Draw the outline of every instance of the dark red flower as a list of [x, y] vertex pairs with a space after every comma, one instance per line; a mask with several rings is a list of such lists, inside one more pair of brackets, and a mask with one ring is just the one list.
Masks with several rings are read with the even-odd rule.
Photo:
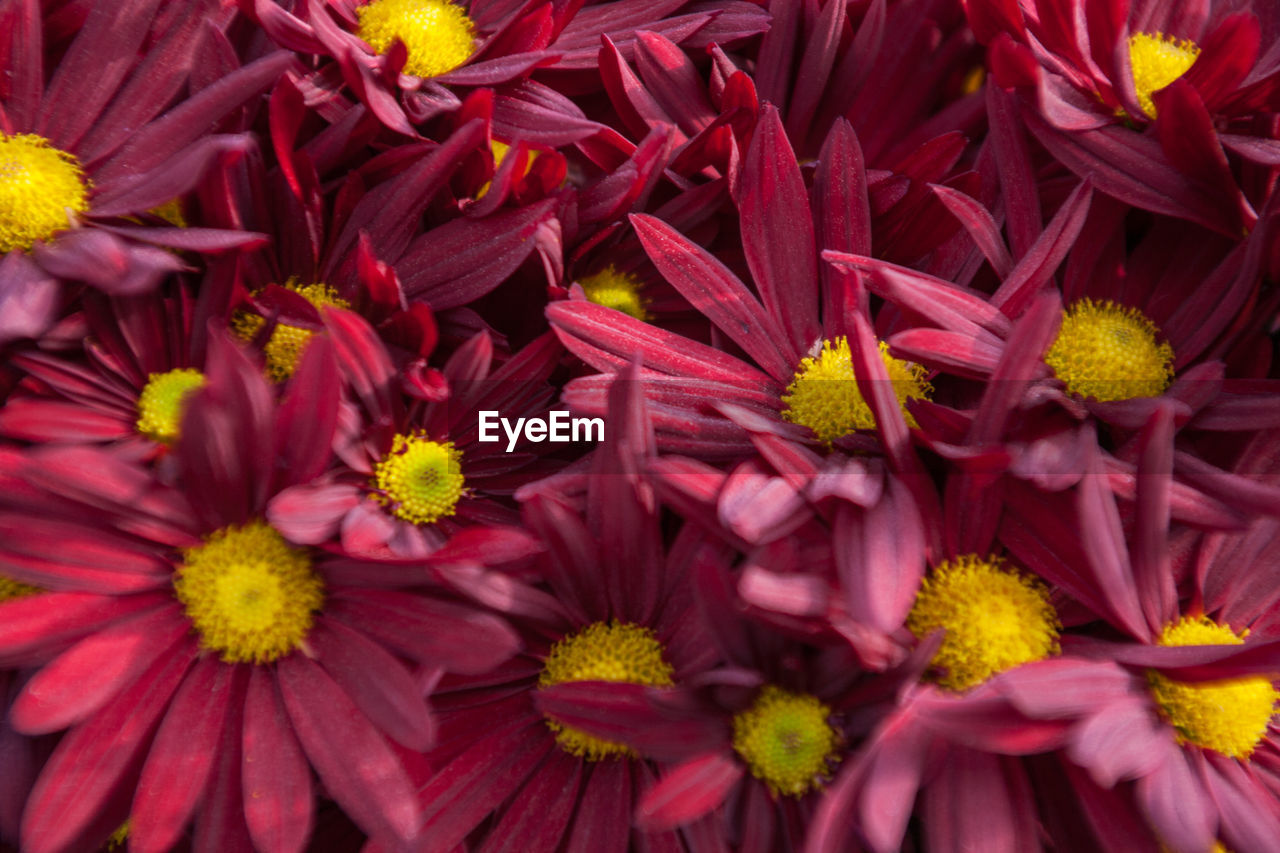
[[318, 335], [278, 403], [271, 385], [222, 334], [212, 338], [207, 383], [188, 403], [175, 453], [179, 485], [166, 484], [141, 467], [94, 448], [43, 447], [6, 457], [5, 477], [16, 485], [5, 500], [0, 568], [50, 592], [0, 605], [0, 666], [27, 665], [36, 669], [9, 711], [16, 730], [38, 734], [69, 728], [35, 783], [22, 820], [24, 850], [93, 849], [129, 818], [129, 845], [136, 850], [167, 850], [194, 816], [197, 849], [302, 850], [312, 829], [315, 770], [328, 793], [365, 831], [408, 840], [417, 834], [419, 813], [408, 776], [392, 741], [420, 750], [432, 742], [433, 724], [410, 662], [435, 670], [485, 672], [513, 654], [519, 642], [506, 623], [442, 592], [420, 568], [368, 564], [292, 545], [261, 518], [273, 492], [316, 475], [327, 466], [337, 414], [339, 381], [330, 340]]
[[133, 293], [149, 290], [166, 274], [185, 267], [179, 256], [164, 248], [213, 252], [259, 244], [262, 235], [197, 227], [177, 228], [150, 212], [186, 195], [219, 158], [241, 156], [255, 144], [249, 135], [209, 133], [219, 120], [265, 88], [295, 60], [282, 51], [231, 71], [216, 83], [180, 99], [193, 64], [203, 59], [196, 33], [210, 4], [204, 0], [187, 0], [161, 15], [156, 0], [92, 4], [82, 26], [46, 82], [45, 19], [36, 0], [20, 0], [0, 11], [7, 67], [13, 69], [4, 88], [0, 141], [6, 166], [0, 220], [0, 342], [41, 335], [61, 312], [59, 279], [83, 282], [110, 292]]

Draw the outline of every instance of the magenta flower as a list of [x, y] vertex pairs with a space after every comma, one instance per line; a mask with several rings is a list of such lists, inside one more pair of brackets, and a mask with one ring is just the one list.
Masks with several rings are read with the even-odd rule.
[[[528, 584], [486, 567], [527, 546], [518, 542], [471, 552], [470, 564], [451, 570], [481, 599], [500, 609], [520, 630], [527, 648], [509, 663], [473, 677], [445, 677], [433, 695], [441, 723], [439, 747], [427, 756], [432, 771], [422, 777], [418, 795], [425, 817], [419, 847], [428, 850], [449, 850], [471, 837], [481, 844], [543, 850], [567, 848], [622, 853], [643, 842], [679, 848], [675, 833], [641, 834], [628, 819], [638, 796], [654, 779], [655, 766], [601, 727], [656, 719], [643, 698], [648, 686], [663, 688], [697, 676], [715, 661], [688, 596], [688, 572], [707, 555], [693, 526], [665, 548], [655, 506], [639, 475], [653, 448], [645, 409], [633, 382], [619, 382], [612, 394], [606, 441], [594, 454], [585, 516], [548, 491], [530, 498], [523, 507], [529, 532], [520, 535], [546, 550], [538, 568], [547, 588]], [[676, 726], [662, 734], [668, 741], [691, 737], [689, 727]], [[385, 841], [375, 849], [394, 849]]]
[[0, 131], [0, 157], [5, 162], [0, 226], [0, 342], [41, 335], [62, 311], [60, 280], [83, 282], [115, 294], [148, 291], [166, 274], [185, 267], [179, 256], [163, 248], [212, 252], [261, 244], [261, 235], [229, 230], [175, 227], [149, 212], [186, 195], [218, 158], [244, 155], [255, 144], [248, 134], [210, 134], [210, 127], [254, 96], [294, 62], [287, 53], [275, 53], [231, 72], [214, 84], [174, 104], [200, 54], [193, 49], [205, 2], [184, 2], [185, 13], [158, 17], [155, 2], [95, 3], [47, 81], [45, 77], [45, 22], [39, 3], [25, 0], [7, 5], [0, 18], [12, 80], [6, 87]]
[[[334, 451], [343, 462], [313, 478], [299, 480], [275, 495], [267, 505], [267, 518], [292, 542], [317, 545], [338, 540], [347, 553], [375, 556], [424, 557], [441, 547], [454, 532], [474, 524], [514, 524], [518, 515], [499, 498], [537, 476], [536, 455], [523, 440], [517, 452], [508, 452], [508, 440], [494, 422], [499, 441], [480, 442], [479, 411], [499, 412], [508, 419], [545, 416], [553, 393], [546, 381], [560, 350], [549, 334], [533, 342], [501, 366], [494, 366], [491, 339], [481, 332], [450, 357], [439, 374], [443, 387], [414, 388], [415, 377], [398, 374], [384, 345], [357, 315], [337, 309], [326, 309], [326, 322], [336, 345], [340, 373], [350, 390], [351, 399], [343, 403]], [[418, 397], [406, 397], [403, 388]]]
[[[1280, 56], [1264, 51], [1261, 16], [1270, 13], [1264, 4], [1209, 3], [1195, 9], [1175, 4], [1099, 4], [1074, 16], [1062, 0], [1025, 0], [1005, 5], [980, 0], [965, 4], [977, 37], [990, 45], [989, 64], [998, 87], [1021, 89], [1025, 126], [1053, 157], [1080, 176], [1094, 180], [1100, 190], [1136, 207], [1194, 221], [1234, 239], [1253, 226], [1260, 198], [1246, 199], [1235, 176], [1257, 164], [1273, 162], [1268, 135], [1253, 123], [1254, 116], [1274, 111], [1280, 102]], [[1136, 128], [1149, 125], [1152, 133], [1139, 133]]]
[[[194, 817], [196, 849], [303, 850], [314, 822], [314, 768], [327, 792], [365, 831], [408, 840], [418, 833], [419, 813], [408, 777], [392, 741], [417, 750], [432, 743], [433, 725], [409, 660], [430, 670], [484, 672], [512, 655], [519, 641], [503, 621], [431, 589], [431, 575], [407, 566], [388, 569], [292, 545], [261, 517], [272, 494], [327, 467], [338, 402], [338, 378], [329, 339], [316, 338], [278, 403], [268, 382], [224, 336], [213, 338], [208, 381], [188, 404], [175, 450], [178, 486], [111, 454], [88, 448], [38, 448], [6, 458], [5, 477], [10, 480], [0, 561], [6, 573], [52, 591], [0, 605], [0, 666], [31, 666], [35, 671], [9, 710], [14, 728], [31, 735], [69, 729], [38, 777], [23, 816], [22, 847], [31, 851], [93, 849], [129, 819], [129, 845], [136, 850], [168, 850]], [[467, 635], [464, 646], [448, 638]]]

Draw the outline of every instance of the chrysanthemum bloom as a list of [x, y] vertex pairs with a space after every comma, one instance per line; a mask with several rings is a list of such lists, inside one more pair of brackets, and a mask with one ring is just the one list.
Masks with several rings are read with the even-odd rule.
[[559, 67], [562, 75], [597, 86], [591, 79], [602, 32], [630, 45], [638, 29], [661, 29], [694, 47], [752, 36], [767, 27], [767, 14], [751, 4], [736, 1], [721, 9], [695, 9], [684, 15], [670, 15], [688, 2], [655, 6], [647, 0], [626, 0], [599, 4], [580, 14], [578, 5], [535, 4], [517, 7], [487, 0], [462, 3], [451, 0], [315, 0], [297, 4], [293, 15], [269, 0], [242, 0], [241, 7], [258, 20], [274, 41], [301, 54], [330, 57], [335, 62], [322, 64], [309, 80], [319, 99], [336, 95], [344, 84], [389, 128], [415, 137], [413, 125], [459, 107], [457, 91], [479, 86], [501, 86], [495, 118], [499, 137], [560, 145], [591, 136], [602, 128], [560, 92], [527, 79], [539, 67]]
[[[1022, 319], [1044, 283], [1064, 261], [1061, 306], [1056, 321], [1020, 338], [1014, 364], [1045, 363], [1038, 379], [1053, 379], [1065, 407], [1131, 430], [1141, 425], [1161, 397], [1185, 405], [1183, 418], [1201, 412], [1208, 428], [1250, 430], [1266, 425], [1265, 404], [1255, 407], [1255, 418], [1223, 389], [1244, 390], [1249, 386], [1224, 386], [1224, 367], [1216, 358], [1230, 349], [1240, 331], [1250, 324], [1245, 312], [1262, 289], [1261, 262], [1274, 222], [1269, 216], [1245, 242], [1234, 246], [1182, 221], [1160, 218], [1116, 270], [1124, 208], [1106, 199], [1090, 210], [1090, 185], [1082, 184], [1073, 192], [1019, 263], [1013, 264], [999, 234], [972, 221], [976, 240], [1004, 280], [991, 295], [876, 259], [827, 251], [823, 257], [842, 268], [867, 272], [867, 287], [911, 315], [914, 325], [888, 337], [891, 350], [948, 374], [989, 380], [1012, 344], [1010, 318]], [[1021, 394], [1044, 396], [1043, 381], [1019, 386]], [[1226, 407], [1219, 417], [1212, 414], [1219, 397]]]
[[84, 282], [112, 293], [149, 290], [164, 274], [184, 267], [180, 257], [164, 249], [218, 251], [261, 243], [262, 235], [216, 229], [175, 227], [148, 212], [187, 194], [217, 157], [243, 153], [254, 144], [248, 135], [209, 134], [209, 128], [262, 90], [295, 61], [280, 51], [232, 72], [184, 100], [177, 100], [200, 53], [194, 48], [208, 1], [184, 0], [181, 11], [158, 19], [155, 0], [93, 3], [82, 26], [47, 81], [43, 14], [36, 0], [20, 0], [0, 10], [0, 31], [5, 34], [7, 82], [0, 125], [0, 308], [0, 342], [41, 335], [61, 310], [59, 279]]
[[[225, 270], [213, 286], [231, 291], [240, 280], [249, 293], [227, 294], [240, 305], [233, 324], [244, 339], [260, 338], [267, 369], [278, 379], [288, 375], [308, 335], [322, 325], [317, 309], [328, 305], [356, 310], [376, 326], [381, 336], [406, 357], [429, 355], [435, 345], [437, 315], [475, 301], [501, 284], [536, 250], [550, 263], [559, 264], [560, 246], [553, 236], [558, 200], [540, 197], [527, 204], [504, 205], [506, 194], [486, 195], [487, 207], [473, 206], [460, 216], [449, 182], [466, 176], [468, 162], [484, 153], [491, 99], [477, 95], [458, 117], [460, 125], [439, 144], [404, 145], [347, 173], [337, 197], [323, 194], [320, 176], [340, 169], [344, 163], [333, 155], [343, 140], [331, 128], [304, 145], [298, 134], [308, 114], [295, 85], [287, 79], [278, 85], [271, 99], [272, 145], [282, 162], [268, 170], [257, 159], [236, 165], [214, 215], [228, 222], [244, 222], [273, 236], [272, 248], [244, 257], [241, 270]], [[420, 223], [429, 207], [437, 224], [424, 230]]]
[[[1139, 465], [1138, 500], [1131, 524], [1123, 524], [1112, 493], [1098, 474], [1085, 477], [1075, 491], [1075, 512], [1055, 514], [1055, 504], [1024, 501], [1000, 537], [1041, 576], [1065, 590], [1088, 610], [1083, 619], [1101, 619], [1128, 637], [1127, 642], [1102, 641], [1083, 636], [1062, 643], [1068, 656], [1039, 671], [1007, 673], [1003, 690], [1023, 712], [1042, 719], [1077, 718], [1066, 753], [1104, 789], [1134, 779], [1133, 797], [1158, 839], [1172, 850], [1208, 851], [1217, 839], [1232, 850], [1266, 851], [1280, 830], [1275, 785], [1267, 779], [1280, 761], [1276, 720], [1280, 666], [1280, 635], [1275, 618], [1277, 592], [1269, 556], [1275, 552], [1276, 524], [1270, 519], [1255, 521], [1245, 532], [1201, 534], [1169, 527], [1172, 420], [1167, 408], [1152, 416]], [[1252, 443], [1241, 471], [1276, 502], [1274, 437], [1261, 436]], [[1056, 684], [1064, 693], [1043, 689]]]
[[[1026, 0], [1004, 5], [982, 0], [965, 3], [977, 37], [990, 45], [989, 63], [997, 86], [1023, 90], [1023, 113], [1028, 128], [1056, 159], [1082, 177], [1095, 179], [1099, 190], [1142, 209], [1190, 219], [1235, 239], [1254, 223], [1254, 207], [1265, 199], [1246, 199], [1233, 173], [1274, 158], [1266, 153], [1270, 132], [1258, 119], [1280, 105], [1280, 65], [1262, 42], [1264, 4], [1212, 2], [1194, 8], [1176, 4], [1100, 4], [1075, 13], [1065, 0]], [[1152, 134], [1138, 132], [1152, 124]]]
[[[758, 418], [774, 432], [798, 442], [851, 449], [877, 447], [862, 431], [879, 428], [893, 433], [885, 444], [905, 445], [906, 425], [888, 427], [872, 413], [892, 400], [899, 413], [909, 399], [926, 397], [929, 386], [920, 367], [890, 357], [872, 336], [850, 278], [817, 264], [816, 246], [869, 245], [869, 216], [856, 142], [846, 122], [833, 128], [816, 171], [813, 206], [776, 110], [766, 108], [737, 182], [745, 258], [756, 282], [759, 298], [717, 258], [652, 216], [634, 215], [630, 219], [655, 268], [743, 354], [743, 358], [665, 331], [608, 308], [580, 300], [549, 305], [546, 314], [568, 349], [604, 375], [575, 380], [566, 388], [565, 399], [575, 410], [600, 414], [610, 376], [636, 352], [642, 360], [641, 380], [651, 401], [660, 448], [703, 458], [733, 458], [753, 451], [748, 432], [741, 424]], [[862, 396], [868, 386], [875, 389], [871, 401]]]
[[[686, 587], [691, 565], [708, 557], [695, 527], [690, 527], [665, 549], [655, 506], [638, 473], [654, 449], [642, 403], [631, 382], [619, 382], [610, 409], [607, 438], [594, 457], [586, 516], [579, 515], [547, 492], [530, 499], [524, 506], [528, 529], [547, 552], [540, 566], [547, 589], [530, 586], [481, 566], [491, 555], [478, 551], [472, 570], [477, 595], [505, 612], [526, 638], [526, 650], [506, 665], [473, 677], [446, 677], [432, 696], [441, 720], [440, 746], [427, 756], [433, 770], [418, 792], [425, 816], [419, 849], [450, 850], [470, 836], [487, 849], [576, 849], [620, 853], [651, 843], [657, 849], [684, 849], [672, 833], [641, 834], [632, 829], [630, 815], [639, 793], [654, 780], [655, 766], [609, 734], [589, 733], [571, 720], [584, 716], [597, 725], [655, 719], [644, 697], [648, 687], [663, 688], [696, 676], [714, 662]], [[701, 736], [698, 723], [655, 729], [655, 736], [671, 741]], [[616, 719], [618, 700], [625, 704], [626, 720]]]
[[[906, 621], [907, 628], [922, 641], [914, 665], [909, 661], [904, 674], [919, 674], [920, 665], [928, 663], [922, 683], [905, 688], [819, 806], [806, 847], [811, 851], [839, 851], [854, 837], [876, 852], [900, 849], [918, 790], [922, 793], [921, 824], [927, 850], [949, 853], [972, 849], [1039, 850], [1036, 810], [1022, 756], [1051, 752], [1067, 743], [1068, 723], [1062, 720], [1039, 720], [1018, 710], [997, 688], [993, 676], [1030, 667], [1058, 653], [1061, 625], [1045, 585], [999, 556], [961, 553], [935, 566], [922, 584]], [[982, 803], [980, 820], [971, 811]]]
[[214, 337], [207, 382], [188, 404], [174, 451], [180, 485], [170, 486], [140, 467], [93, 448], [36, 448], [6, 459], [5, 473], [28, 492], [6, 500], [0, 569], [52, 591], [0, 605], [0, 665], [37, 668], [9, 711], [14, 728], [31, 735], [70, 728], [41, 772], [22, 817], [22, 847], [36, 852], [94, 849], [128, 818], [131, 850], [166, 850], [194, 816], [196, 850], [302, 850], [310, 834], [314, 805], [313, 767], [328, 794], [366, 831], [409, 840], [416, 834], [420, 817], [409, 778], [391, 741], [419, 750], [432, 743], [432, 722], [409, 662], [444, 671], [484, 672], [511, 656], [519, 642], [505, 622], [429, 589], [429, 575], [403, 566], [388, 570], [288, 543], [262, 516], [274, 491], [317, 474], [329, 464], [339, 384], [329, 339], [317, 337], [277, 404], [273, 388], [228, 339]]
[[531, 343], [504, 364], [494, 367], [491, 338], [482, 332], [457, 351], [440, 371], [445, 390], [434, 399], [408, 398], [402, 390], [410, 381], [395, 370], [386, 349], [369, 325], [351, 312], [328, 308], [325, 319], [337, 347], [340, 372], [352, 398], [344, 403], [334, 449], [342, 461], [318, 478], [299, 481], [270, 499], [266, 516], [291, 541], [308, 545], [338, 540], [349, 553], [370, 555], [425, 556], [439, 548], [453, 531], [478, 523], [515, 523], [516, 513], [497, 499], [537, 475], [533, 471], [521, 472], [538, 458], [523, 440], [517, 452], [507, 452], [509, 442], [495, 418], [490, 431], [498, 440], [481, 442], [479, 411], [497, 412], [509, 420], [545, 416], [553, 394], [546, 380], [559, 355], [559, 347], [549, 333]]
[[55, 355], [32, 348], [18, 351], [12, 361], [27, 377], [0, 410], [0, 435], [32, 443], [105, 444], [120, 454], [139, 460], [157, 456], [178, 438], [186, 401], [204, 384], [208, 321], [207, 301], [197, 300], [188, 281], [177, 278], [148, 294], [111, 296], [90, 291], [82, 295], [80, 318], [86, 328], [85, 350], [88, 358]]

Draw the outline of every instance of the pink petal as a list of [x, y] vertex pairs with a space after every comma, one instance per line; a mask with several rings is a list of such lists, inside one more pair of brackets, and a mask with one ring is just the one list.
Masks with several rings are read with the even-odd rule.
[[691, 822], [713, 810], [723, 802], [732, 788], [744, 775], [743, 766], [720, 750], [696, 757], [674, 767], [662, 776], [657, 784], [643, 794], [637, 806], [635, 819], [638, 827], [643, 830], [668, 829]]

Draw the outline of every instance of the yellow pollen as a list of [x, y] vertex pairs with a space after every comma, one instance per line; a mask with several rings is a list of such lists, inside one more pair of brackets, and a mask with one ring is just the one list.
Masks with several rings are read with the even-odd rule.
[[76, 157], [53, 147], [42, 137], [32, 134], [7, 135], [0, 132], [0, 253], [30, 249], [38, 241], [47, 241], [59, 232], [75, 226], [77, 215], [88, 211], [89, 184]]
[[1061, 327], [1044, 360], [1072, 394], [1101, 401], [1110, 401], [1159, 396], [1167, 389], [1174, 375], [1172, 347], [1166, 342], [1157, 342], [1158, 331], [1154, 324], [1137, 309], [1119, 306], [1110, 301], [1096, 302], [1087, 298], [1073, 304], [1064, 314]]
[[205, 378], [201, 372], [191, 368], [181, 368], [162, 373], [151, 373], [137, 401], [138, 418], [135, 424], [138, 432], [158, 442], [170, 444], [179, 437], [181, 421], [189, 396], [205, 384]]
[[373, 480], [374, 500], [390, 509], [393, 515], [414, 524], [428, 524], [454, 514], [457, 503], [464, 491], [465, 481], [461, 468], [462, 453], [450, 442], [440, 443], [426, 438], [422, 433], [396, 435], [391, 449], [375, 467]]
[[149, 211], [151, 213], [177, 227], [185, 228], [189, 226], [185, 215], [181, 198], [175, 198]]
[[839, 760], [840, 735], [830, 723], [830, 708], [811, 695], [791, 692], [768, 684], [762, 690], [751, 707], [733, 717], [733, 746], [755, 777], [765, 782], [773, 794], [799, 797], [819, 787]]
[[[808, 426], [821, 441], [829, 443], [858, 429], [874, 429], [876, 425], [874, 415], [856, 385], [850, 346], [846, 338], [842, 336], [833, 341], [825, 340], [817, 357], [805, 357], [781, 399], [785, 406], [781, 416], [787, 421]], [[909, 426], [916, 427], [917, 423], [906, 407], [906, 400], [926, 397], [933, 391], [922, 366], [891, 357], [886, 343], [880, 341], [879, 350], [897, 399]]]
[[940, 629], [945, 631], [941, 645], [931, 662], [940, 671], [936, 679], [941, 686], [956, 691], [966, 691], [1002, 671], [1058, 653], [1060, 623], [1043, 584], [1005, 566], [1001, 558], [966, 555], [942, 563], [923, 582], [905, 624], [920, 639]]
[[174, 580], [175, 591], [200, 639], [202, 647], [218, 653], [224, 662], [266, 664], [290, 653], [303, 643], [313, 624], [313, 614], [321, 608], [324, 600], [323, 584], [305, 550], [290, 546], [278, 532], [259, 520], [244, 525], [224, 527], [207, 537], [204, 544], [185, 550]]
[[476, 36], [474, 24], [462, 8], [446, 0], [374, 0], [355, 9], [360, 23], [357, 33], [377, 54], [385, 54], [397, 38], [406, 45], [408, 55], [404, 73], [420, 77], [434, 77], [455, 69], [469, 59], [473, 51]]
[[[284, 381], [292, 375], [313, 334], [313, 330], [278, 322], [264, 348], [268, 375], [277, 382]], [[337, 290], [322, 283], [317, 283], [301, 286], [293, 279], [289, 279], [283, 287], [304, 297], [307, 301], [318, 309], [326, 307], [350, 308], [350, 303], [338, 295]], [[233, 319], [232, 325], [237, 336], [246, 341], [252, 340], [267, 321], [260, 316], [248, 311], [239, 311]]]
[[[491, 139], [490, 146], [495, 166], [495, 170], [511, 150], [509, 145], [496, 139]], [[530, 150], [522, 173], [519, 177], [523, 177], [529, 173], [533, 163], [542, 152], [535, 150]], [[476, 194], [477, 199], [484, 197], [491, 187], [491, 181], [486, 181], [481, 187]]]
[[0, 574], [0, 603], [11, 600], [37, 594], [41, 592], [39, 588], [22, 583], [4, 576]]
[[[555, 643], [549, 653], [539, 680], [540, 687], [585, 681], [603, 681], [665, 687], [673, 685], [674, 668], [665, 660], [663, 646], [651, 629], [634, 624], [615, 621], [597, 622]], [[561, 748], [571, 754], [594, 762], [608, 757], [634, 756], [633, 751], [624, 744], [600, 739], [548, 717], [546, 721]]]
[[985, 68], [980, 65], [971, 69], [964, 77], [961, 90], [964, 95], [971, 95], [981, 90], [986, 78]]
[[578, 283], [582, 288], [588, 300], [596, 304], [619, 311], [641, 321], [649, 321], [649, 316], [646, 310], [647, 301], [641, 294], [641, 283], [634, 275], [617, 270], [614, 266], [610, 265], [596, 272], [578, 279]]
[[[1178, 682], [1157, 671], [1149, 670], [1148, 681], [1153, 695], [1163, 714], [1173, 727], [1180, 743], [1187, 743], [1240, 759], [1248, 758], [1265, 736], [1280, 694], [1267, 676], [1259, 675], [1204, 682]], [[1247, 631], [1237, 634], [1228, 626], [1219, 624], [1203, 616], [1184, 618], [1165, 627], [1156, 643], [1162, 646], [1242, 645]]]
[[1190, 40], [1177, 39], [1162, 33], [1138, 33], [1130, 36], [1128, 44], [1134, 84], [1139, 104], [1148, 117], [1156, 118], [1157, 110], [1152, 98], [1152, 94], [1166, 87], [1187, 72], [1195, 62], [1200, 53], [1200, 47]]
[[120, 849], [124, 847], [128, 839], [130, 828], [130, 821], [126, 820], [110, 837], [107, 842], [106, 849], [109, 851]]

